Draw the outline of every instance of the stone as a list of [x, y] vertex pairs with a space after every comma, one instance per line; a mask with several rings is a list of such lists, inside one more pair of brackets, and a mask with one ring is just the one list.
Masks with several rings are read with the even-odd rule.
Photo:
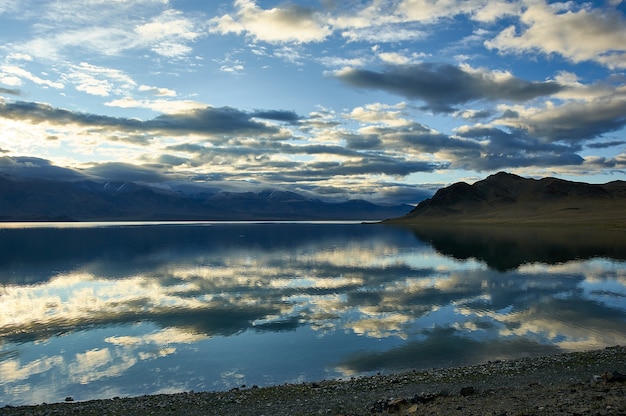
[[468, 396], [474, 394], [476, 392], [474, 387], [470, 386], [466, 386], [466, 387], [461, 388], [460, 393], [463, 396]]
[[613, 372], [607, 372], [602, 375], [602, 378], [607, 382], [626, 382], [626, 375], [620, 373], [616, 371], [611, 371]]
[[408, 403], [406, 399], [402, 398], [397, 398], [390, 400], [387, 406], [387, 411], [390, 413], [396, 413], [401, 411]]

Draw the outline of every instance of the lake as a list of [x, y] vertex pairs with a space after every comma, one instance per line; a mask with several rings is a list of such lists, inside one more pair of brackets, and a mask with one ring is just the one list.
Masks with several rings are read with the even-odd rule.
[[353, 377], [372, 373], [462, 365], [626, 344], [626, 231], [514, 227], [504, 228], [404, 228], [395, 226], [330, 223], [136, 223], [0, 224], [0, 406], [63, 401], [67, 395], [79, 400], [189, 391], [215, 390]]

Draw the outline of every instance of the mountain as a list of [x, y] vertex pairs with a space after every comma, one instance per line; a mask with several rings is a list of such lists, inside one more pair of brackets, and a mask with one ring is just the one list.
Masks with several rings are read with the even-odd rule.
[[131, 182], [113, 182], [85, 180], [64, 181], [0, 174], [0, 221], [112, 221], [135, 220], [377, 220], [404, 215], [411, 207], [406, 205], [386, 206], [376, 205], [363, 200], [354, 200], [338, 203], [331, 203], [316, 199], [308, 198], [296, 193], [271, 190], [259, 192], [246, 192], [184, 193]]
[[601, 224], [626, 225], [626, 181], [615, 181], [604, 184], [592, 184], [568, 181], [550, 177], [537, 180], [521, 177], [503, 171], [470, 185], [462, 181], [438, 190], [432, 197], [421, 202], [410, 213], [389, 222], [424, 224], [433, 222], [476, 223], [525, 223], [550, 224]]

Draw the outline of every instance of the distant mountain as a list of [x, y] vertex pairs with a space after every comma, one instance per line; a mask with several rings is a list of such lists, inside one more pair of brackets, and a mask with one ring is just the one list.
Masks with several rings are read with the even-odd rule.
[[520, 177], [503, 171], [470, 185], [464, 182], [459, 182], [439, 190], [430, 198], [423, 201], [405, 216], [393, 220], [390, 222], [411, 223], [453, 222], [460, 223], [529, 223], [552, 224], [603, 224], [626, 225], [626, 181], [615, 181], [604, 184], [592, 184], [568, 181], [550, 177], [537, 180]]
[[340, 203], [331, 203], [306, 197], [293, 192], [273, 191], [235, 193], [231, 192], [200, 193], [184, 193], [131, 182], [101, 182], [88, 180], [60, 181], [0, 174], [0, 221], [111, 221], [134, 220], [380, 220], [405, 214], [411, 207], [406, 205], [386, 206], [376, 205], [363, 200], [352, 200]]

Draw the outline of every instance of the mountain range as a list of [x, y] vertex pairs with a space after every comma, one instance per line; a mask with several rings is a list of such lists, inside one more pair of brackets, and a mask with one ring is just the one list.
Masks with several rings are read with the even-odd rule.
[[603, 184], [593, 184], [569, 181], [550, 177], [539, 179], [526, 178], [505, 172], [499, 172], [471, 185], [464, 182], [459, 182], [438, 190], [432, 197], [421, 202], [406, 215], [390, 221], [398, 223], [424, 224], [436, 222], [443, 223], [492, 223], [583, 224], [626, 225], [626, 181], [614, 181]]
[[383, 206], [360, 200], [351, 200], [343, 202], [328, 202], [285, 191], [269, 190], [257, 192], [199, 192], [184, 192], [156, 187], [134, 182], [123, 182], [80, 180], [69, 181], [18, 176], [0, 173], [0, 221], [137, 221], [160, 220], [377, 220], [401, 216], [412, 208], [408, 205]]

